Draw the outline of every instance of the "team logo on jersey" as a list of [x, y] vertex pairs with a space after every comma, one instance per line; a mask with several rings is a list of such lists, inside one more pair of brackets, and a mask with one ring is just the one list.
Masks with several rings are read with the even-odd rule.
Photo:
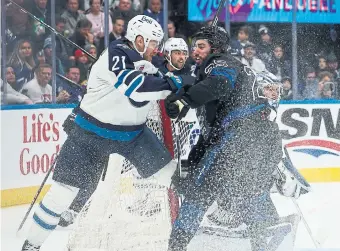
[[205, 69], [205, 73], [207, 74], [211, 74], [209, 73], [211, 72], [213, 68], [218, 67], [228, 67], [228, 65], [226, 61], [224, 60], [220, 60], [216, 59], [218, 60], [213, 60], [213, 62], [208, 65]]
[[318, 158], [323, 155], [330, 155], [340, 157], [340, 143], [333, 141], [322, 139], [300, 139], [302, 140], [297, 140], [286, 144], [286, 148], [291, 148], [293, 152], [303, 153]]

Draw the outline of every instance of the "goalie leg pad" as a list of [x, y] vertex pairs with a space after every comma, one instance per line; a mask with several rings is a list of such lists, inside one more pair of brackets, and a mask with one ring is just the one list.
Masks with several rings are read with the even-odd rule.
[[72, 202], [76, 196], [79, 190], [78, 188], [69, 186], [58, 182], [54, 182], [42, 201], [40, 203], [35, 212], [33, 216], [33, 223], [30, 230], [28, 235], [27, 240], [35, 245], [40, 246], [49, 235], [57, 226], [62, 212], [68, 209]]

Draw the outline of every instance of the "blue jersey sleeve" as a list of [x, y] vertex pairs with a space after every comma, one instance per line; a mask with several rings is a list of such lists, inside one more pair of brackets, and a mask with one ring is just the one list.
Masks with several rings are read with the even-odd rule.
[[108, 63], [109, 70], [116, 74], [116, 80], [114, 84], [115, 88], [117, 89], [126, 96], [138, 102], [164, 99], [170, 94], [172, 89], [167, 80], [162, 78], [150, 75], [145, 75], [140, 71], [135, 70], [133, 62], [139, 61], [144, 59], [134, 50], [129, 48], [127, 45], [124, 44], [119, 46], [115, 45], [109, 47], [109, 65]]

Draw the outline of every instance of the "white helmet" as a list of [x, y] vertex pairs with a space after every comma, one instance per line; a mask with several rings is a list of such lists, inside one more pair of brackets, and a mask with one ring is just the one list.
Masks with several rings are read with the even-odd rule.
[[[138, 15], [134, 17], [128, 22], [126, 34], [125, 36], [127, 40], [131, 41], [134, 47], [141, 55], [142, 56], [145, 52], [147, 48], [150, 41], [152, 40], [156, 41], [160, 45], [162, 42], [164, 34], [162, 28], [158, 22], [152, 18], [145, 15]], [[135, 44], [135, 40], [137, 36], [142, 36], [144, 40], [145, 47], [143, 52], [138, 51]]]
[[180, 70], [173, 65], [171, 61], [171, 52], [176, 50], [178, 51], [182, 51], [186, 52], [187, 57], [188, 55], [188, 47], [186, 42], [181, 38], [169, 38], [165, 43], [164, 49], [165, 53], [167, 53], [169, 54], [165, 56], [166, 59], [173, 68], [177, 70]]

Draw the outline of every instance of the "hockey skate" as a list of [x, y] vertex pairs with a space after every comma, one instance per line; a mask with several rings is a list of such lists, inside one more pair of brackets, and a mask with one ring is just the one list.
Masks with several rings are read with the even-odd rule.
[[32, 244], [27, 240], [26, 240], [23, 245], [22, 250], [23, 251], [38, 251], [40, 250], [40, 246], [36, 246]]
[[77, 217], [78, 213], [74, 211], [69, 209], [69, 210], [64, 211], [61, 215], [58, 225], [62, 227], [66, 227], [74, 223], [75, 218]]

